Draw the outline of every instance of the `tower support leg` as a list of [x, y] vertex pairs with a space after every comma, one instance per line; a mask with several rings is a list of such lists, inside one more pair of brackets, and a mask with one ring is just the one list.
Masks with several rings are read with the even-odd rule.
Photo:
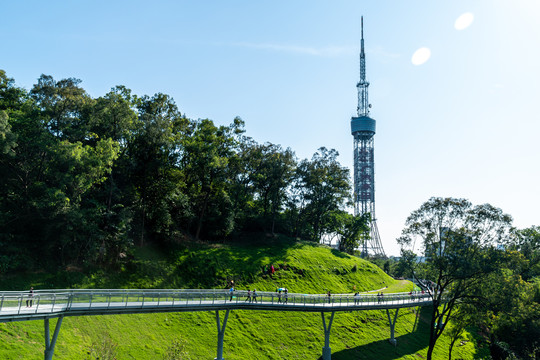
[[390, 315], [389, 309], [385, 309], [387, 314], [390, 327], [390, 337], [389, 342], [395, 346], [397, 345], [397, 341], [395, 338], [395, 323], [396, 323], [399, 310], [399, 308], [397, 308], [395, 312], [393, 322]]
[[335, 312], [331, 312], [331, 315], [327, 326], [324, 312], [321, 312], [322, 319], [325, 338], [325, 345], [322, 350], [323, 350], [322, 357], [323, 360], [331, 360], [331, 349], [329, 345], [330, 343], [330, 334], [332, 323], [334, 318]]
[[53, 355], [55, 346], [63, 319], [63, 316], [60, 316], [57, 321], [52, 339], [50, 337], [49, 324], [49, 320], [47, 317], [44, 321], [45, 333], [45, 343], [44, 360], [52, 360]]
[[218, 333], [217, 352], [217, 357], [213, 360], [224, 360], [223, 355], [223, 351], [224, 335], [227, 322], [230, 310], [226, 310], [223, 322], [221, 326], [219, 312], [217, 309], [215, 312], [216, 316], [216, 320]]

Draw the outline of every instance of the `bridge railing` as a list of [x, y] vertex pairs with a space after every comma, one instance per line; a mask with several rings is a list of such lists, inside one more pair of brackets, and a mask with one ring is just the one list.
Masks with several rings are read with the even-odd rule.
[[320, 306], [324, 308], [364, 306], [408, 305], [412, 303], [430, 301], [430, 296], [426, 294], [415, 294], [399, 293], [379, 295], [367, 294], [358, 295], [346, 294], [338, 294], [329, 296], [322, 294], [309, 294], [265, 292], [261, 291], [254, 298], [253, 293], [248, 298], [248, 292], [241, 290], [231, 293], [224, 289], [182, 289], [178, 290], [160, 289], [153, 290], [109, 289], [90, 290], [86, 289], [63, 289], [61, 290], [38, 290], [31, 294], [27, 292], [0, 292], [0, 316], [39, 313], [50, 313], [77, 310], [108, 309], [158, 307], [178, 307], [185, 306], [194, 307], [220, 304], [224, 305], [229, 304], [256, 303], [267, 305], [304, 307], [309, 306]]

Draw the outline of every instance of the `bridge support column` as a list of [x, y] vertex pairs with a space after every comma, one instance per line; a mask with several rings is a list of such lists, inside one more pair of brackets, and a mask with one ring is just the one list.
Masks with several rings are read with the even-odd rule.
[[390, 337], [389, 341], [392, 345], [396, 346], [397, 345], [397, 341], [395, 338], [395, 323], [396, 323], [399, 310], [399, 308], [396, 308], [393, 321], [392, 320], [390, 314], [389, 309], [385, 309], [387, 314], [390, 327]]
[[230, 310], [226, 310], [225, 316], [223, 321], [223, 325], [222, 326], [220, 322], [219, 311], [217, 310], [215, 311], [216, 315], [216, 319], [218, 334], [217, 353], [217, 357], [213, 360], [224, 360], [223, 355], [223, 350], [224, 336], [226, 325]]
[[322, 355], [323, 360], [331, 360], [331, 349], [329, 345], [330, 343], [330, 334], [332, 323], [334, 318], [335, 312], [331, 312], [331, 316], [329, 320], [328, 326], [326, 325], [326, 321], [324, 312], [321, 312], [322, 319], [325, 338], [325, 345], [322, 350], [323, 350], [323, 354]]
[[60, 316], [57, 321], [52, 339], [50, 337], [49, 324], [49, 320], [47, 317], [44, 321], [45, 333], [45, 343], [44, 360], [52, 360], [53, 355], [55, 346], [58, 336], [63, 318], [63, 316]]

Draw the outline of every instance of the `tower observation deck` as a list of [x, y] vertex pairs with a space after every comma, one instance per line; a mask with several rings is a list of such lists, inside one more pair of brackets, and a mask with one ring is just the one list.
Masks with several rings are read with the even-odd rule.
[[365, 240], [361, 249], [363, 258], [369, 254], [375, 256], [385, 256], [380, 237], [377, 225], [375, 211], [374, 142], [374, 138], [376, 126], [376, 121], [370, 117], [370, 111], [371, 105], [368, 101], [368, 92], [369, 82], [366, 81], [365, 59], [363, 29], [363, 16], [361, 19], [361, 40], [360, 63], [360, 80], [357, 84], [358, 98], [357, 116], [351, 118], [351, 131], [354, 141], [354, 211], [355, 215], [371, 214], [370, 235], [370, 239]]

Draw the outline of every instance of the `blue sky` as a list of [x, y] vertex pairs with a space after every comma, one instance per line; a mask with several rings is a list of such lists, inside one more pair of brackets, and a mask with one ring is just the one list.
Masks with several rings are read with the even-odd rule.
[[[30, 89], [42, 73], [58, 78], [75, 77], [83, 80], [82, 85], [94, 98], [103, 95], [112, 87], [121, 83], [140, 95], [162, 92], [173, 96], [182, 112], [191, 118], [209, 118], [220, 124], [229, 124], [236, 115], [245, 120], [247, 133], [259, 142], [270, 142], [294, 149], [299, 159], [308, 158], [321, 146], [338, 149], [341, 163], [352, 169], [352, 137], [350, 133], [350, 117], [355, 114], [357, 103], [356, 83], [359, 77], [360, 16], [364, 15], [364, 32], [372, 118], [378, 120], [375, 138], [376, 212], [383, 246], [388, 254], [399, 255], [396, 240], [408, 215], [432, 196], [464, 197], [477, 204], [488, 202], [512, 215], [518, 228], [540, 225], [538, 205], [540, 198], [539, 136], [540, 54], [540, 2], [535, 0], [373, 1], [346, 0], [328, 1], [97, 1], [5, 1], [0, 4], [0, 66], [19, 86]], [[431, 57], [421, 65], [412, 65], [413, 52], [423, 47], [430, 49]], [[474, 19], [466, 29], [457, 30], [454, 23], [464, 13], [471, 13]]]

